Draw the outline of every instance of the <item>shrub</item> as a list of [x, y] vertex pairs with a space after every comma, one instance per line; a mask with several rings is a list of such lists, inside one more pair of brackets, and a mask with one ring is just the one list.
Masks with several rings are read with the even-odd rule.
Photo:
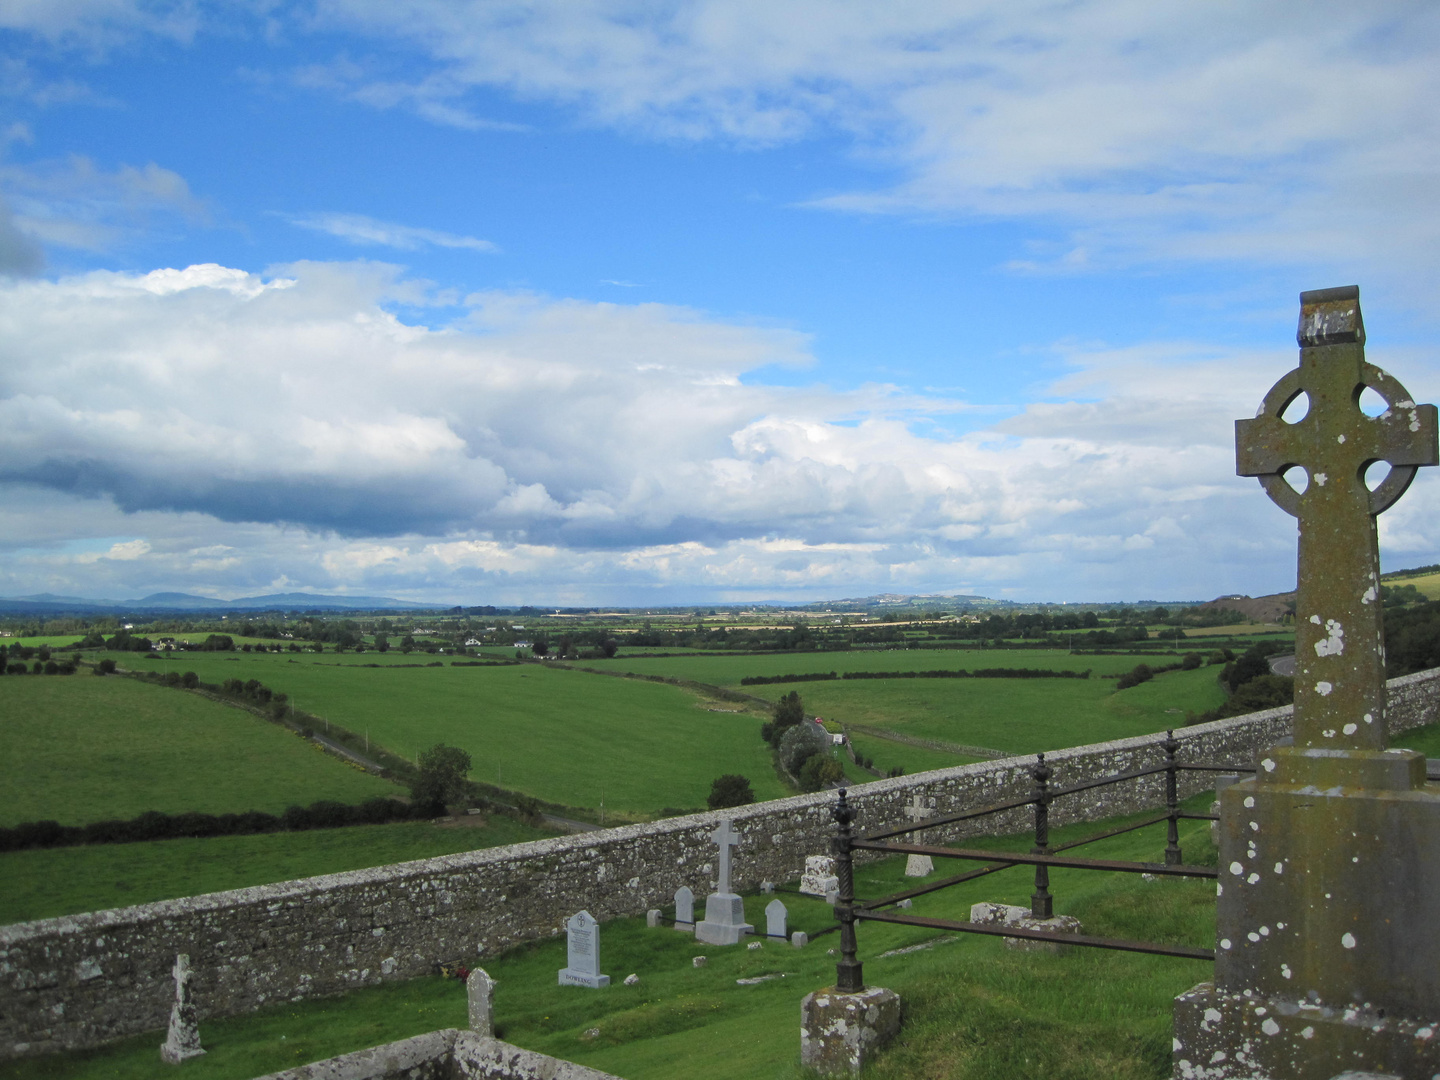
[[472, 765], [470, 756], [466, 751], [440, 743], [419, 754], [418, 771], [411, 785], [412, 796], [417, 807], [424, 807], [432, 815], [442, 813], [447, 805], [457, 801], [467, 793], [466, 777]]
[[799, 771], [799, 779], [802, 789], [807, 792], [819, 791], [844, 778], [843, 766], [829, 753], [817, 753], [808, 758]]
[[756, 800], [749, 779], [739, 774], [724, 774], [714, 780], [707, 801], [708, 808], [712, 810], [751, 804]]
[[100, 660], [95, 669], [97, 674], [105, 675], [112, 674], [116, 671], [117, 666], [115, 660], [107, 657]]
[[199, 684], [198, 675], [192, 671], [187, 671], [181, 677], [181, 682], [184, 687], [188, 689], [195, 689]]
[[1141, 663], [1129, 672], [1121, 675], [1117, 683], [1117, 690], [1127, 689], [1152, 679], [1154, 674], [1149, 665]]
[[806, 722], [786, 728], [779, 744], [779, 755], [783, 767], [793, 775], [797, 775], [804, 764], [812, 755], [829, 752], [832, 742], [827, 732], [817, 724]]

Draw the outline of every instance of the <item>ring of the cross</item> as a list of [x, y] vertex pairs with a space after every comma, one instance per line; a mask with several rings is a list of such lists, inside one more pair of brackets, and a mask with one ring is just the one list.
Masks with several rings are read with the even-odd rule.
[[[1410, 395], [1399, 381], [1379, 367], [1367, 362], [1362, 367], [1362, 382], [1354, 388], [1352, 403], [1358, 412], [1360, 398], [1365, 389], [1373, 389], [1385, 402], [1387, 410], [1395, 408], [1397, 402], [1412, 400]], [[1392, 464], [1387, 478], [1369, 492], [1369, 513], [1378, 515], [1395, 503], [1405, 493], [1419, 469], [1414, 465]], [[1258, 416], [1270, 416], [1280, 420], [1291, 402], [1310, 389], [1304, 384], [1304, 369], [1296, 368], [1278, 380], [1264, 398]], [[1297, 462], [1282, 464], [1276, 472], [1257, 477], [1268, 496], [1291, 516], [1299, 516], [1302, 493], [1296, 491], [1284, 477], [1289, 470], [1303, 467]], [[1366, 459], [1359, 465], [1359, 477], [1362, 484], [1369, 466], [1385, 458]]]

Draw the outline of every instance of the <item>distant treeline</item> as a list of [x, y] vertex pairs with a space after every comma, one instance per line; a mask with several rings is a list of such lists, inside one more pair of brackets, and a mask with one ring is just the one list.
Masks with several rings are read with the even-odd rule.
[[1026, 668], [987, 668], [970, 671], [963, 669], [893, 672], [853, 671], [840, 674], [835, 672], [743, 677], [740, 685], [765, 685], [778, 683], [862, 679], [904, 679], [927, 678], [955, 679], [972, 678], [1060, 678], [1089, 679], [1092, 669], [1080, 671]]
[[291, 805], [279, 816], [259, 811], [215, 815], [193, 812], [172, 815], [152, 810], [127, 820], [105, 820], [82, 826], [64, 826], [52, 820], [22, 823], [12, 828], [0, 828], [0, 851], [76, 846], [84, 844], [123, 843], [194, 837], [232, 836], [343, 827], [433, 817], [431, 807], [413, 806], [395, 799], [375, 797], [357, 805], [321, 800], [306, 807]]

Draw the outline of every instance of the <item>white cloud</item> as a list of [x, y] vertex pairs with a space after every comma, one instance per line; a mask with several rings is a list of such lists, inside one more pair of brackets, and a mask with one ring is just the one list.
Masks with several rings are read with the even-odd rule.
[[[808, 363], [807, 339], [792, 330], [728, 323], [673, 306], [605, 304], [510, 293], [474, 294], [465, 320], [438, 328], [402, 323], [384, 305], [414, 289], [390, 267], [364, 263], [291, 265], [266, 278], [217, 266], [0, 284], [0, 532], [15, 555], [0, 559], [0, 593], [100, 591], [109, 582], [237, 595], [282, 577], [311, 587], [424, 597], [582, 598], [706, 590], [711, 595], [847, 594], [891, 590], [992, 591], [1017, 585], [1052, 598], [1199, 596], [1285, 587], [1293, 573], [1293, 524], [1234, 472], [1233, 424], [1294, 361], [1288, 346], [1263, 354], [1186, 345], [1056, 354], [1065, 374], [1017, 416], [957, 438], [925, 436], [911, 418], [967, 404], [870, 387], [847, 393], [751, 384], [744, 376], [773, 363]], [[1428, 476], [1389, 517], [1397, 552], [1440, 549]], [[1420, 400], [1436, 397], [1434, 364], [1405, 356], [1386, 358]], [[87, 563], [65, 552], [65, 539], [138, 537]]]
[[[895, 2], [883, 10], [839, 0], [771, 4], [752, 0], [695, 0], [643, 6], [628, 0], [565, 0], [457, 6], [445, 0], [321, 0], [319, 24], [416, 47], [429, 65], [425, 100], [461, 107], [470, 88], [486, 87], [573, 106], [593, 122], [669, 139], [721, 139], [765, 145], [838, 130], [851, 137], [860, 157], [899, 174], [898, 182], [817, 198], [815, 205], [850, 211], [939, 214], [1029, 220], [1064, 237], [1050, 259], [1016, 259], [1016, 267], [1072, 272], [1121, 260], [1244, 260], [1363, 269], [1402, 282], [1422, 271], [1428, 281], [1410, 284], [1412, 296], [1433, 297], [1440, 215], [1431, 196], [1440, 177], [1440, 117], [1431, 105], [1440, 92], [1440, 8], [1401, 0], [1361, 5], [1325, 0], [1298, 10], [1291, 4], [1159, 5], [1143, 0]], [[370, 81], [383, 98], [388, 81], [347, 60], [346, 86]]]
[[296, 216], [290, 219], [292, 224], [331, 235], [357, 245], [366, 246], [382, 246], [405, 250], [414, 250], [429, 246], [470, 250], [489, 253], [499, 251], [498, 247], [489, 241], [426, 228], [413, 227], [380, 221], [364, 215], [330, 212]]

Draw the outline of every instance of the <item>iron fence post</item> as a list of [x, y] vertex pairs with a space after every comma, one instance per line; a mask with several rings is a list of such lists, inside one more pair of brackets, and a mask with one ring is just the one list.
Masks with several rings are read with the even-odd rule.
[[859, 993], [864, 989], [862, 965], [857, 956], [856, 918], [854, 912], [854, 893], [851, 825], [855, 818], [855, 812], [848, 802], [846, 789], [841, 788], [832, 813], [838, 827], [834, 845], [838, 891], [834, 912], [840, 926], [841, 959], [837, 964], [836, 990], [843, 993]]
[[[1030, 769], [1035, 785], [1032, 796], [1034, 805], [1035, 825], [1035, 845], [1032, 850], [1033, 854], [1048, 854], [1048, 807], [1050, 800], [1047, 783], [1053, 772], [1045, 762], [1045, 756], [1043, 752], [1038, 755], [1037, 764]], [[1053, 917], [1053, 898], [1049, 892], [1048, 866], [1036, 865], [1034, 880], [1036, 886], [1031, 899], [1031, 913], [1034, 918], [1047, 919]]]
[[1165, 854], [1165, 865], [1175, 866], [1182, 864], [1182, 851], [1178, 842], [1178, 809], [1177, 754], [1180, 744], [1175, 738], [1173, 729], [1167, 729], [1166, 738], [1162, 746], [1166, 755], [1166, 798], [1168, 815], [1167, 834], [1167, 844]]

